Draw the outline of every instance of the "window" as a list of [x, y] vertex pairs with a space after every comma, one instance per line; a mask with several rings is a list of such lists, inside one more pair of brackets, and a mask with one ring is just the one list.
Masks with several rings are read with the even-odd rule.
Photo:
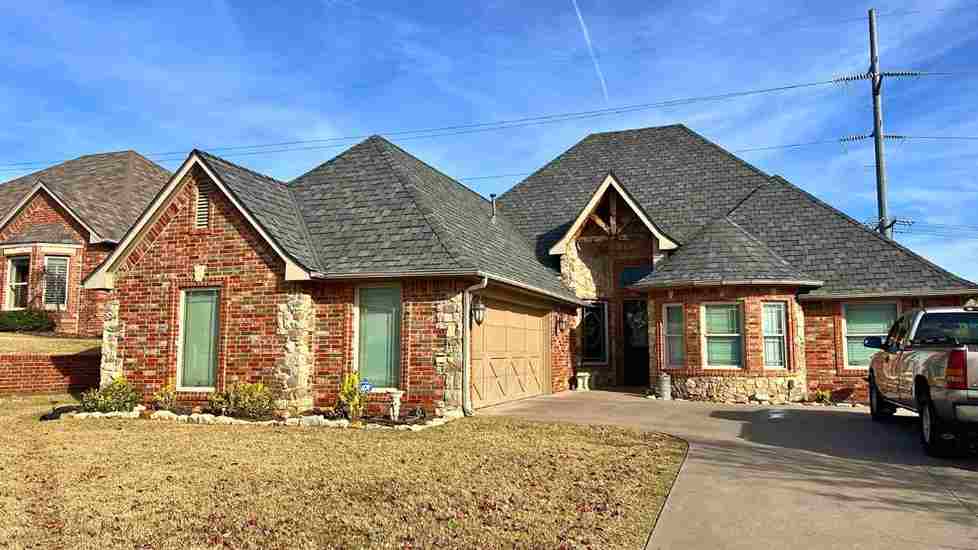
[[209, 227], [210, 221], [210, 212], [211, 208], [209, 199], [213, 186], [209, 183], [202, 183], [197, 186], [197, 192], [195, 208], [195, 228], [205, 228]]
[[401, 386], [400, 365], [401, 331], [401, 289], [397, 286], [383, 286], [381, 287], [362, 287], [358, 289], [359, 324], [358, 343], [358, 370], [361, 381], [368, 381], [376, 388], [397, 388]]
[[663, 317], [665, 364], [666, 368], [679, 368], [685, 366], [685, 359], [684, 316], [683, 305], [679, 304], [663, 306]]
[[178, 391], [212, 391], [216, 384], [219, 325], [219, 292], [215, 289], [196, 289], [182, 291], [182, 316], [180, 342], [181, 348], [178, 361]]
[[898, 312], [896, 303], [866, 303], [864, 304], [847, 304], [843, 305], [844, 313], [844, 325], [846, 368], [867, 368], [871, 358], [876, 350], [864, 347], [862, 342], [866, 336], [877, 336], [885, 338], [897, 317]]
[[598, 302], [585, 307], [584, 312], [582, 336], [583, 360], [592, 363], [604, 363], [608, 362], [607, 329], [607, 304]]
[[766, 368], [786, 368], [787, 364], [786, 329], [786, 303], [764, 303], [762, 307], [763, 313], [762, 325], [763, 333], [763, 350], [764, 364]]
[[30, 261], [29, 257], [14, 257], [9, 260], [8, 267], [8, 289], [6, 305], [6, 309], [23, 309], [27, 307], [29, 295], [29, 283]]
[[70, 260], [66, 257], [60, 256], [45, 256], [44, 283], [44, 306], [65, 306], [67, 303], [68, 264]]
[[620, 276], [620, 286], [624, 288], [636, 283], [643, 278], [652, 272], [652, 268], [649, 266], [638, 266], [636, 267], [626, 267], [622, 269]]
[[740, 368], [742, 364], [742, 355], [741, 310], [739, 304], [711, 304], [704, 306], [706, 350], [706, 366], [710, 368]]

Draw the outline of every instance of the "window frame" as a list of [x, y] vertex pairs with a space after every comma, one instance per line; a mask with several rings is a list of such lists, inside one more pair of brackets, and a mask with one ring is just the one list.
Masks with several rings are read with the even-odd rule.
[[[686, 315], [684, 303], [678, 303], [674, 302], [662, 304], [662, 330], [663, 338], [662, 361], [663, 368], [668, 369], [676, 369], [685, 368], [688, 363], [686, 344]], [[678, 307], [682, 315], [682, 326], [683, 330], [678, 334], [670, 334], [668, 328], [668, 308]], [[675, 337], [680, 337], [682, 344], [683, 356], [683, 360], [681, 364], [674, 364], [670, 362], [671, 353], [670, 355], [669, 340], [670, 336]]]
[[[761, 301], [761, 314], [762, 362], [765, 369], [780, 371], [783, 370], [789, 370], [791, 363], [788, 344], [789, 325], [788, 304], [786, 301], [771, 300], [773, 301]], [[764, 314], [766, 306], [779, 306], [781, 314], [781, 333], [769, 335], [765, 332]], [[780, 337], [781, 352], [783, 360], [783, 365], [769, 365], [767, 360], [766, 347], [766, 342], [768, 338], [774, 338]]]
[[[584, 344], [583, 340], [584, 336], [582, 329], [581, 348], [581, 352], [582, 364], [587, 365], [605, 365], [609, 364], [610, 358], [610, 349], [609, 320], [608, 302], [604, 301], [593, 301], [584, 306], [585, 310], [590, 307], [595, 307], [600, 306], [603, 311], [603, 336], [604, 342], [602, 359], [588, 359], [584, 357]], [[581, 324], [582, 328], [586, 318], [587, 312], [585, 311], [582, 316]]]
[[[43, 280], [41, 301], [44, 308], [50, 310], [56, 310], [67, 309], [70, 297], [70, 288], [71, 256], [60, 254], [45, 254], [43, 259], [44, 269], [44, 276]], [[64, 303], [47, 303], [48, 274], [48, 265], [50, 259], [64, 259], [65, 263], [64, 286]]]
[[376, 288], [396, 288], [400, 295], [399, 325], [398, 330], [399, 340], [397, 344], [399, 348], [398, 355], [398, 374], [397, 386], [392, 387], [382, 386], [373, 387], [370, 392], [380, 394], [402, 392], [406, 382], [404, 377], [405, 369], [403, 368], [405, 335], [404, 330], [404, 318], [405, 314], [403, 286], [398, 282], [391, 283], [384, 282], [380, 283], [368, 283], [357, 285], [354, 290], [353, 325], [351, 360], [351, 370], [360, 375], [360, 317], [360, 304], [361, 290]]
[[[222, 336], [221, 332], [223, 324], [222, 305], [222, 292], [220, 287], [190, 287], [180, 289], [177, 317], [178, 327], [176, 348], [176, 391], [180, 393], [215, 393], [220, 384], [221, 366], [221, 356]], [[184, 386], [182, 382], [183, 353], [185, 330], [185, 312], [187, 295], [194, 292], [214, 292], [217, 297], [217, 318], [215, 351], [214, 380], [214, 386], [208, 387]]]
[[[4, 307], [4, 311], [24, 311], [30, 303], [30, 276], [32, 260], [30, 254], [19, 254], [7, 257], [7, 267], [6, 285]], [[27, 264], [27, 280], [22, 283], [17, 283], [17, 286], [24, 286], [26, 289], [26, 302], [25, 307], [14, 307], [15, 295], [13, 277], [15, 271], [13, 267], [15, 261], [26, 260]]]
[[[901, 320], [902, 314], [901, 304], [899, 300], [893, 300], [889, 301], [850, 301], [841, 303], [841, 342], [842, 368], [847, 371], [868, 371], [870, 364], [864, 366], [858, 365], [852, 366], [849, 364], [848, 341], [849, 337], [854, 337], [881, 336], [885, 341], [894, 324]], [[888, 329], [882, 334], [849, 334], [848, 328], [847, 313], [848, 307], [853, 305], [894, 305], [896, 309], [895, 319]]]
[[[700, 312], [701, 336], [701, 356], [703, 368], [713, 370], [744, 370], [745, 346], [744, 303], [736, 301], [719, 301], [715, 302], [705, 302], [701, 303]], [[740, 365], [713, 365], [709, 363], [709, 353], [708, 344], [710, 336], [717, 337], [739, 337], [740, 341]], [[709, 334], [708, 332], [706, 311], [709, 306], [736, 306], [738, 313], [738, 317], [739, 333], [721, 334]]]

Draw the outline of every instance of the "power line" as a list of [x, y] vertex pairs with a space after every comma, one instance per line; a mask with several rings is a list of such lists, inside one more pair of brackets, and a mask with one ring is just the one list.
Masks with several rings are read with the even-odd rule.
[[[200, 148], [214, 152], [242, 151], [261, 148], [282, 147], [282, 149], [266, 152], [279, 152], [313, 149], [284, 149], [289, 146], [319, 144], [323, 148], [343, 147], [346, 142], [363, 140], [374, 134], [381, 134], [390, 137], [397, 137], [403, 140], [451, 136], [524, 127], [529, 126], [587, 119], [628, 113], [659, 108], [682, 106], [698, 103], [719, 101], [828, 85], [833, 84], [833, 80], [817, 81], [691, 97], [680, 98], [585, 111], [569, 112], [525, 117], [469, 124], [463, 124], [417, 129], [398, 130], [346, 136], [260, 144], [207, 147]], [[0, 164], [0, 168], [56, 164], [63, 161], [25, 161]], [[158, 158], [187, 154], [183, 151], [152, 152], [147, 157]], [[256, 151], [249, 151], [238, 155], [251, 154], [260, 154]]]

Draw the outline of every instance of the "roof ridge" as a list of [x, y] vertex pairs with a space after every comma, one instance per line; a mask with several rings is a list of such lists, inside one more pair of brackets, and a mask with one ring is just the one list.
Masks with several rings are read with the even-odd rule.
[[789, 262], [773, 249], [750, 232], [728, 217], [728, 215], [724, 215], [722, 218], [732, 225], [754, 243], [780, 261], [787, 267], [792, 269], [801, 275], [810, 276], [806, 272]]
[[440, 175], [450, 179], [459, 186], [485, 202], [489, 202], [491, 201], [457, 179], [450, 176], [422, 159], [408, 152], [395, 143], [380, 135], [376, 136], [373, 136], [398, 150], [402, 154], [410, 156], [428, 168]]
[[313, 240], [301, 208], [299, 208], [299, 202], [295, 195], [295, 190], [289, 185], [285, 185], [284, 187], [290, 198], [298, 219], [300, 220], [300, 228], [303, 236], [306, 240], [309, 251], [317, 264], [318, 268], [325, 271], [326, 267], [322, 261], [318, 251], [317, 247], [313, 246]]
[[196, 152], [211, 158], [225, 163], [229, 165], [249, 173], [250, 174], [269, 181], [278, 185], [287, 186], [286, 183], [273, 177], [266, 175], [223, 158], [200, 149], [194, 149], [191, 153]]
[[[462, 266], [462, 263], [452, 249], [450, 249], [441, 235], [442, 227], [438, 224], [433, 224], [429, 217], [419, 203], [418, 198], [413, 190], [408, 188], [405, 184], [405, 179], [410, 180], [411, 178], [410, 174], [406, 173], [400, 165], [393, 159], [391, 154], [386, 148], [385, 143], [390, 143], [378, 136], [372, 136], [365, 142], [369, 142], [382, 156], [394, 174], [399, 185], [410, 198], [421, 217], [432, 231], [439, 243], [445, 251], [447, 255], [453, 259], [457, 265]], [[416, 184], [412, 182], [411, 185], [416, 187]]]
[[763, 176], [766, 180], [772, 176], [750, 163], [729, 151], [683, 124], [678, 124], [677, 127], [683, 130], [689, 135], [699, 140], [703, 143], [718, 151], [723, 155], [733, 160], [757, 174]]
[[922, 262], [930, 268], [957, 281], [965, 284], [974, 288], [978, 288], [978, 284], [957, 275], [932, 262], [894, 240], [885, 238], [873, 231], [844, 212], [823, 201], [814, 195], [797, 186], [779, 175], [772, 175], [769, 179], [783, 185], [788, 189], [800, 194], [805, 199], [819, 206], [863, 231], [870, 234], [877, 239]]

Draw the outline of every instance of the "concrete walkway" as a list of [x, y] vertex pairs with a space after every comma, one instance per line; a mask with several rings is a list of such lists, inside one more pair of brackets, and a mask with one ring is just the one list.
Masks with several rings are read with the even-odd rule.
[[633, 394], [594, 391], [587, 393], [566, 392], [483, 409], [479, 414], [518, 416], [538, 420], [617, 425], [673, 434], [690, 442], [689, 455], [652, 535], [648, 549], [749, 549], [785, 547], [835, 549], [900, 549], [939, 548], [969, 550], [978, 549], [978, 458], [941, 460], [927, 458], [918, 445], [915, 416], [902, 413], [885, 424], [873, 423], [865, 408], [730, 405], [648, 400]]

